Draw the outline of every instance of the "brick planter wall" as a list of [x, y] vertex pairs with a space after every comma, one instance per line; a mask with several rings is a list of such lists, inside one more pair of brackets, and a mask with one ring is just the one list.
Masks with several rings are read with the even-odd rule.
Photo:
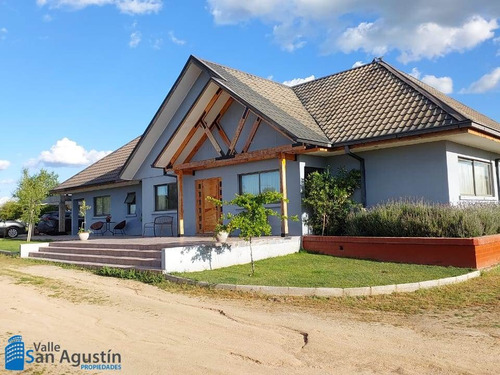
[[500, 235], [471, 238], [448, 238], [374, 237], [328, 236], [315, 236], [309, 235], [303, 237], [302, 247], [307, 251], [341, 257], [376, 260], [381, 261], [446, 266], [451, 266], [481, 269], [500, 263]]

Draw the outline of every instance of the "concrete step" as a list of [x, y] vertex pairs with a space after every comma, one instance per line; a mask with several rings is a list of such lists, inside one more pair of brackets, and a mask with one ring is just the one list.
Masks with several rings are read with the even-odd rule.
[[161, 250], [144, 250], [122, 249], [98, 248], [86, 248], [69, 246], [63, 247], [59, 247], [50, 246], [46, 247], [40, 247], [39, 252], [59, 253], [70, 254], [95, 255], [100, 255], [118, 257], [149, 258], [161, 259]]
[[96, 241], [95, 242], [91, 240], [87, 241], [55, 241], [49, 243], [49, 247], [63, 247], [82, 248], [86, 249], [105, 248], [110, 249], [133, 250], [160, 250], [165, 247], [169, 247], [164, 244], [150, 244], [128, 243], [127, 244], [126, 239], [119, 242], [106, 242], [106, 239], [102, 240]]
[[145, 267], [160, 268], [161, 266], [161, 259], [149, 258], [127, 257], [121, 256], [115, 257], [115, 256], [79, 254], [64, 253], [42, 252], [38, 252], [30, 253], [30, 257], [37, 258], [54, 259], [62, 261], [97, 263], [109, 265], [117, 264], [121, 265], [125, 265]]
[[46, 261], [56, 263], [60, 263], [69, 264], [85, 268], [89, 268], [94, 269], [105, 267], [124, 269], [134, 269], [142, 271], [149, 271], [157, 273], [162, 273], [162, 268], [137, 266], [120, 264], [112, 264], [100, 263], [77, 261], [59, 260], [50, 258], [36, 257], [36, 260]]

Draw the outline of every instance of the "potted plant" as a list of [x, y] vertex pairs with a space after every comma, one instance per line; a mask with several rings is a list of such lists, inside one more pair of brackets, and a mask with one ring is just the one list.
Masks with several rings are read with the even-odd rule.
[[82, 200], [79, 210], [80, 216], [83, 216], [84, 219], [81, 226], [78, 231], [78, 235], [81, 241], [82, 240], [88, 240], [91, 231], [85, 229], [86, 217], [86, 213], [90, 208], [91, 210], [91, 206], [86, 205], [86, 204], [85, 200]]
[[215, 229], [215, 235], [216, 241], [220, 243], [224, 243], [226, 242], [229, 235], [232, 231], [233, 230], [231, 222], [231, 215], [229, 214], [225, 216], [227, 217], [225, 218], [229, 220], [225, 225], [222, 217], [220, 221], [216, 226]]

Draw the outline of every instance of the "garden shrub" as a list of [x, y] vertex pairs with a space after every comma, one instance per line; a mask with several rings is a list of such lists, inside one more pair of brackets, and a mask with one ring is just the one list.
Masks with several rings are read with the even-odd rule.
[[437, 205], [423, 202], [396, 201], [376, 206], [368, 210], [350, 214], [347, 219], [345, 234], [356, 236], [405, 237], [450, 237], [465, 238], [496, 234], [500, 234], [500, 205], [494, 204]]

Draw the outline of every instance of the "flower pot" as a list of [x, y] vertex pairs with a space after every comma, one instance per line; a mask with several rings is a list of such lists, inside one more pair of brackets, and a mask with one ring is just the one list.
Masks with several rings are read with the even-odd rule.
[[228, 232], [220, 232], [216, 234], [216, 238], [217, 242], [224, 243], [226, 242], [229, 234]]
[[91, 232], [81, 232], [79, 233], [78, 234], [78, 235], [80, 239], [80, 240], [84, 241], [88, 240], [90, 233]]

